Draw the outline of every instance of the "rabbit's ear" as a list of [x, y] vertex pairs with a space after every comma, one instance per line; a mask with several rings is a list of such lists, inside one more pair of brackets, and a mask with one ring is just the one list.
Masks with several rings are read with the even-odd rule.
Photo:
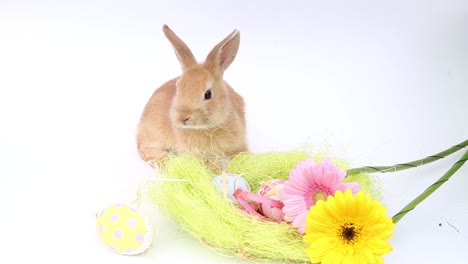
[[213, 70], [222, 74], [226, 70], [236, 57], [237, 52], [239, 48], [240, 40], [240, 33], [238, 30], [234, 30], [234, 31], [213, 48], [206, 58], [205, 64], [209, 66]]
[[184, 71], [188, 68], [189, 68], [197, 64], [197, 62], [191, 51], [185, 43], [166, 25], [163, 26], [163, 31], [168, 40], [170, 41], [173, 47], [177, 57]]

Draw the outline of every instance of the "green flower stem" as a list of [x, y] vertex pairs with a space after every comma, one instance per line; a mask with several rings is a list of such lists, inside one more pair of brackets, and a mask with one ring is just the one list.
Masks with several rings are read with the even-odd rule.
[[438, 160], [447, 157], [447, 156], [456, 152], [468, 146], [468, 140], [466, 140], [448, 149], [436, 154], [427, 157], [422, 159], [406, 163], [393, 165], [394, 166], [368, 166], [357, 168], [347, 170], [347, 176], [356, 174], [365, 173], [371, 173], [378, 172], [383, 173], [394, 172], [407, 169], [418, 167]]
[[393, 221], [395, 224], [410, 211], [412, 210], [420, 203], [440, 187], [444, 183], [449, 180], [452, 175], [468, 160], [468, 151], [466, 151], [464, 155], [440, 178], [436, 182], [430, 186], [422, 193], [392, 217]]

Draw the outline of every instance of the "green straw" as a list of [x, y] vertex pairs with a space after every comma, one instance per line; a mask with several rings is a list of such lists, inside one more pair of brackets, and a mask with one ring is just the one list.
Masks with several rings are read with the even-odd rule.
[[468, 146], [468, 140], [466, 140], [448, 149], [436, 154], [427, 157], [422, 159], [406, 163], [393, 165], [394, 166], [368, 166], [357, 168], [347, 170], [347, 176], [356, 174], [365, 173], [375, 173], [373, 172], [383, 173], [394, 172], [403, 170], [417, 167], [433, 162], [446, 157]]
[[464, 155], [440, 178], [436, 182], [430, 186], [422, 193], [413, 200], [396, 214], [392, 218], [395, 224], [403, 217], [412, 210], [420, 203], [424, 200], [436, 190], [444, 183], [449, 180], [452, 175], [468, 160], [468, 151], [466, 151]]

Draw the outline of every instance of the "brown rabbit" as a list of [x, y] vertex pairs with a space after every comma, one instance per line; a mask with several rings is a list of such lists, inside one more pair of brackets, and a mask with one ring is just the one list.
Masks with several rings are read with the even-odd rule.
[[146, 161], [163, 161], [171, 152], [178, 153], [188, 152], [211, 162], [210, 166], [219, 168], [219, 161], [247, 150], [244, 105], [243, 98], [230, 87], [223, 79], [223, 74], [235, 58], [239, 47], [240, 35], [238, 30], [234, 31], [212, 49], [203, 63], [199, 64], [188, 47], [168, 26], [164, 24], [163, 32], [171, 43], [174, 49], [183, 71], [180, 77], [170, 80], [155, 91], [147, 103], [142, 114], [137, 131], [137, 144], [140, 155]]

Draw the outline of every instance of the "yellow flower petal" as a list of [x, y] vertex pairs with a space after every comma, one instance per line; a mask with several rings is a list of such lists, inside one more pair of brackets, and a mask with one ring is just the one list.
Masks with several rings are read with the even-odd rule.
[[322, 259], [321, 264], [336, 264], [343, 263], [343, 255], [337, 253], [332, 251]]
[[384, 264], [383, 260], [381, 256], [376, 256], [375, 259], [375, 261], [376, 259], [375, 264]]
[[361, 191], [354, 196], [350, 190], [343, 192], [337, 191], [334, 196], [329, 196], [326, 201], [320, 201], [314, 206], [312, 206], [306, 218], [306, 234], [303, 240], [309, 245], [305, 252], [313, 263], [321, 262], [322, 264], [345, 263], [357, 263], [361, 264], [372, 263], [382, 263], [381, 255], [390, 252], [393, 247], [385, 240], [392, 236], [392, 232], [394, 225], [391, 219], [386, 214], [386, 209], [378, 201], [374, 201], [369, 195]]
[[375, 257], [372, 251], [371, 250], [366, 248], [367, 249], [362, 249], [361, 251], [362, 255], [366, 258], [365, 259], [364, 263], [374, 263], [375, 261]]

